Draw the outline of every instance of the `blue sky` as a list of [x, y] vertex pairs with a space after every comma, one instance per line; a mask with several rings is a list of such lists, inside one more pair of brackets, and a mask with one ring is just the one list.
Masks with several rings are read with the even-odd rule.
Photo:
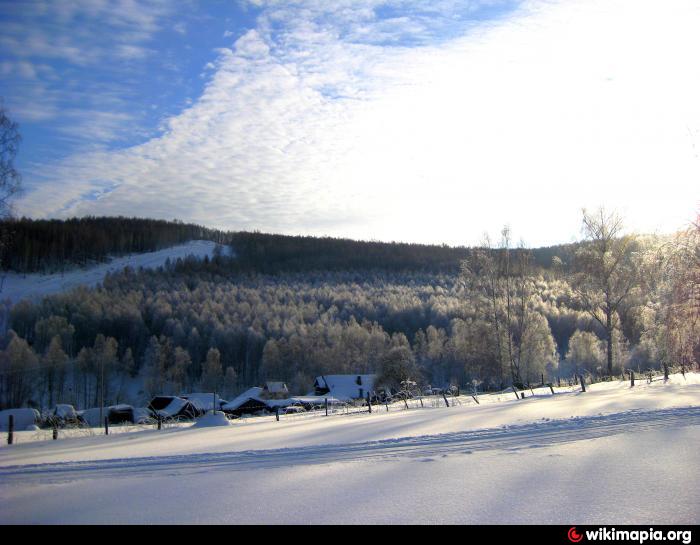
[[176, 218], [224, 228], [459, 244], [477, 242], [484, 231], [496, 232], [506, 223], [533, 246], [578, 238], [581, 207], [603, 204], [621, 209], [632, 229], [669, 232], [693, 218], [699, 203], [700, 78], [693, 53], [699, 50], [700, 9], [696, 2], [680, 0], [661, 12], [654, 2], [554, 0], [412, 1], [387, 0], [209, 1], [120, 0], [0, 1], [0, 95], [13, 118], [20, 122], [24, 140], [17, 163], [24, 176], [25, 194], [17, 203], [17, 212], [41, 218], [91, 214], [121, 214]]

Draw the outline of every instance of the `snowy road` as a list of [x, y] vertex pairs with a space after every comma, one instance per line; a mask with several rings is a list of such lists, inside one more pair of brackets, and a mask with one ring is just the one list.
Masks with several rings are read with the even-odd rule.
[[[430, 459], [455, 453], [471, 453], [476, 451], [533, 449], [627, 433], [634, 434], [660, 429], [700, 425], [700, 406], [650, 411], [636, 410], [602, 416], [580, 417], [564, 420], [546, 420], [537, 423], [463, 432], [336, 445], [319, 445], [295, 448], [132, 458], [9, 466], [0, 468], [0, 483], [27, 485], [32, 479], [45, 484], [88, 479], [131, 477], [152, 477], [160, 474], [189, 473], [275, 468], [300, 465], [412, 458]], [[189, 433], [186, 428], [178, 433]]]

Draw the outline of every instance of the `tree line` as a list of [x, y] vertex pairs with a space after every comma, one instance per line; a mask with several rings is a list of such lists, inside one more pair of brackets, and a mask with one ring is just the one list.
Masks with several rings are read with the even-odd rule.
[[[321, 270], [357, 270], [418, 271], [457, 274], [461, 263], [474, 250], [466, 247], [353, 240], [327, 237], [294, 236], [249, 232], [220, 231], [182, 222], [126, 217], [88, 217], [63, 220], [14, 219], [10, 218], [0, 221], [0, 233], [6, 242], [0, 254], [1, 269], [19, 272], [53, 272], [104, 261], [113, 256], [153, 251], [197, 239], [209, 240], [235, 248], [236, 259], [228, 264], [231, 270], [242, 272], [254, 271], [267, 274]], [[570, 255], [574, 244], [530, 250], [534, 265], [548, 269], [555, 254], [563, 258]]]

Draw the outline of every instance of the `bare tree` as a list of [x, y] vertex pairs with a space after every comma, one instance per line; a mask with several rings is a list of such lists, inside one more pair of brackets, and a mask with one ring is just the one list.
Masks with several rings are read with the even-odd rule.
[[577, 251], [575, 257], [576, 265], [571, 284], [578, 299], [585, 309], [605, 330], [607, 345], [607, 371], [610, 376], [613, 372], [614, 332], [619, 320], [618, 312], [625, 301], [639, 283], [639, 267], [636, 238], [630, 235], [623, 235], [623, 219], [616, 213], [601, 208], [591, 214], [583, 209], [583, 230], [586, 240]]

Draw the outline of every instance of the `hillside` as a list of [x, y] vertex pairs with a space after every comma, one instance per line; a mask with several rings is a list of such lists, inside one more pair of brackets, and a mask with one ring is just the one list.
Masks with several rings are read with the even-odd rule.
[[9, 300], [11, 305], [23, 299], [36, 301], [45, 296], [65, 292], [80, 286], [93, 287], [103, 282], [107, 274], [119, 272], [127, 267], [137, 270], [141, 268], [150, 269], [161, 267], [169, 261], [173, 262], [190, 256], [200, 259], [213, 256], [216, 242], [203, 240], [195, 240], [151, 252], [136, 253], [115, 257], [104, 263], [96, 263], [82, 268], [70, 267], [67, 271], [44, 274], [40, 273], [24, 273], [10, 272], [0, 273], [0, 300]]
[[34, 272], [64, 272], [77, 267], [89, 267], [124, 255], [153, 252], [195, 240], [207, 240], [222, 243], [224, 238], [221, 232], [192, 224], [187, 224], [177, 221], [167, 221], [142, 218], [110, 217], [85, 217], [62, 220], [37, 220], [26, 218], [0, 221], [0, 230], [2, 255], [0, 262], [2, 269], [21, 273]]

